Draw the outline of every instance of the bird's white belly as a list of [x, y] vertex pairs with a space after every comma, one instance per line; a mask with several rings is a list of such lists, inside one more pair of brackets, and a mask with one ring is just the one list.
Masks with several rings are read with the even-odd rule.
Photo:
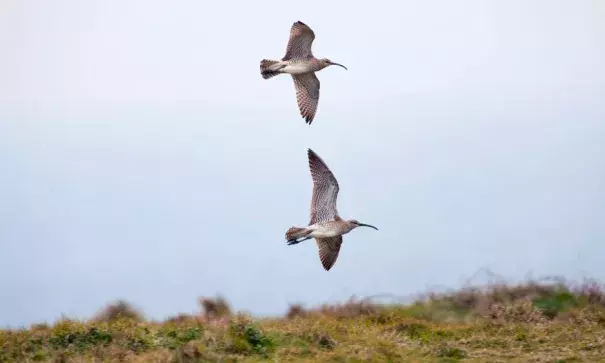
[[310, 70], [308, 66], [309, 65], [301, 64], [290, 64], [292, 65], [288, 65], [281, 69], [282, 72], [290, 74], [299, 74], [308, 73]]
[[340, 234], [335, 228], [331, 228], [326, 226], [317, 225], [317, 224], [310, 227], [314, 230], [310, 233], [309, 237], [318, 238], [325, 238], [334, 237], [340, 235]]

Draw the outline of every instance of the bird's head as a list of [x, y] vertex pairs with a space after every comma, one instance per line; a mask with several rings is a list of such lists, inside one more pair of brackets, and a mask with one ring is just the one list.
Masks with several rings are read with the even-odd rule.
[[376, 230], [379, 230], [375, 226], [367, 224], [361, 223], [358, 221], [353, 219], [347, 221], [352, 230], [358, 227], [362, 227], [363, 226], [372, 228]]
[[324, 68], [330, 66], [330, 65], [334, 65], [339, 66], [347, 70], [348, 70], [345, 66], [338, 63], [333, 62], [329, 59], [328, 58], [324, 58], [320, 60], [320, 61]]

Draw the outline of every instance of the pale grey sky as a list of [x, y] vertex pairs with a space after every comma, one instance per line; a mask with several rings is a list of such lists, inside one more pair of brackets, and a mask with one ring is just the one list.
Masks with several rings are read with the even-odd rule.
[[[384, 292], [409, 295], [436, 286], [455, 286], [483, 266], [514, 280], [528, 273], [605, 278], [602, 258], [605, 254], [605, 2], [597, 1], [307, 1], [308, 8], [297, 8], [293, 2], [109, 1], [47, 1], [5, 0], [0, 3], [0, 303], [0, 326], [13, 326], [68, 316], [87, 317], [112, 300], [123, 297], [154, 318], [197, 310], [196, 297], [221, 293], [237, 308], [257, 314], [282, 314], [290, 302], [313, 304]], [[306, 158], [306, 148], [313, 148], [331, 167], [341, 186], [338, 206], [340, 215], [376, 225], [380, 230], [360, 229], [346, 235], [339, 259], [330, 273], [322, 270], [314, 241], [287, 247], [283, 234], [288, 227], [307, 223], [312, 184]], [[333, 66], [318, 73], [322, 88], [318, 113], [311, 128], [299, 117], [292, 80], [286, 75], [263, 81], [258, 68], [261, 58], [278, 59], [283, 56], [291, 24], [300, 19], [315, 30], [314, 54], [347, 65], [349, 72]]]

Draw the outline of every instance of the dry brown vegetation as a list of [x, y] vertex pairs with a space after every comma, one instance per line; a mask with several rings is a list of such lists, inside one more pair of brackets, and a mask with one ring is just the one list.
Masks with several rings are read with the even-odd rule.
[[220, 297], [214, 298], [200, 298], [200, 304], [203, 308], [205, 318], [210, 320], [223, 317], [227, 317], [231, 315], [231, 309], [229, 305], [224, 298]]
[[121, 300], [110, 304], [103, 309], [93, 317], [92, 322], [106, 322], [118, 320], [124, 318], [138, 321], [142, 321], [144, 318], [142, 314], [138, 310], [131, 306], [128, 302]]
[[352, 299], [341, 304], [322, 305], [306, 309], [300, 305], [292, 305], [284, 318], [253, 318], [243, 313], [232, 313], [225, 299], [200, 298], [200, 314], [181, 314], [161, 322], [146, 320], [142, 314], [123, 301], [111, 304], [89, 321], [61, 320], [51, 325], [37, 324], [27, 329], [0, 331], [0, 362], [100, 362], [113, 361], [136, 362], [246, 362], [269, 361], [397, 362], [402, 361], [425, 362], [605, 362], [605, 291], [602, 285], [593, 280], [575, 284], [560, 280], [552, 282], [527, 282], [515, 285], [499, 283], [481, 287], [468, 287], [456, 291], [427, 295], [410, 304], [377, 304], [368, 299]]

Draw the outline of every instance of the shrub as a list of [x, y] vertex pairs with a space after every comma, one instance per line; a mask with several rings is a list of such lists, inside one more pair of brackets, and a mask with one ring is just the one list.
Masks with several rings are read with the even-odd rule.
[[117, 301], [117, 302], [110, 304], [95, 315], [92, 320], [95, 322], [106, 322], [115, 321], [121, 319], [129, 319], [135, 321], [143, 321], [144, 319], [143, 314], [133, 307], [127, 302], [122, 300]]
[[290, 305], [290, 306], [286, 315], [286, 318], [291, 319], [298, 317], [304, 317], [308, 315], [306, 310], [299, 304], [293, 304], [295, 305]]
[[221, 317], [230, 316], [231, 314], [231, 309], [225, 299], [219, 296], [215, 298], [200, 298], [199, 302], [202, 307], [204, 311], [204, 316], [208, 319], [213, 319]]

